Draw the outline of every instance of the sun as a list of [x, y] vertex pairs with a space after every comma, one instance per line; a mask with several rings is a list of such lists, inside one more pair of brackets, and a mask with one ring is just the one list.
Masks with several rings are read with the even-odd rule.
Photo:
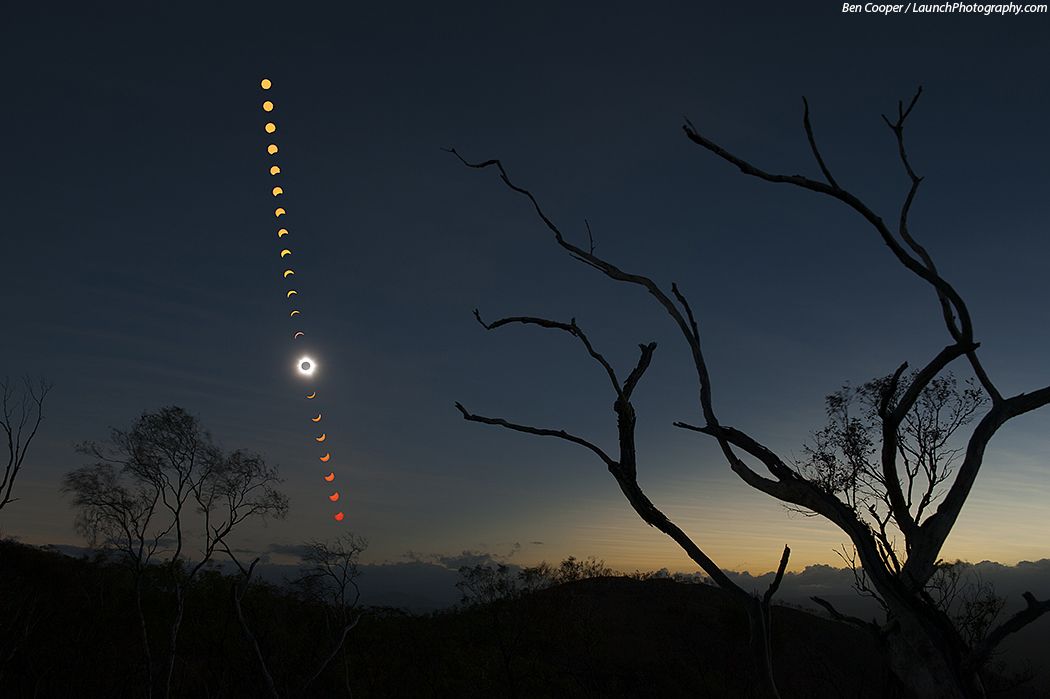
[[297, 363], [297, 368], [300, 374], [305, 376], [309, 376], [313, 374], [317, 366], [316, 362], [307, 356], [302, 356]]

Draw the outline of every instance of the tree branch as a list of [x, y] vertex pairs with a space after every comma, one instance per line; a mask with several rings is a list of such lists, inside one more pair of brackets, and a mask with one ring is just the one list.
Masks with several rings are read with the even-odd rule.
[[868, 622], [854, 616], [842, 614], [829, 602], [818, 596], [811, 596], [810, 599], [826, 610], [833, 619], [852, 625], [870, 632], [874, 631], [877, 635], [879, 631], [879, 627], [872, 622]]
[[841, 189], [835, 180], [825, 163], [819, 151], [811, 124], [809, 106], [807, 99], [803, 96], [804, 111], [803, 126], [812, 152], [828, 184], [835, 189]]
[[591, 357], [600, 364], [607, 374], [616, 393], [621, 396], [621, 389], [619, 381], [613, 368], [603, 356], [595, 350], [584, 332], [577, 326], [574, 318], [568, 323], [561, 322], [538, 317], [505, 317], [489, 323], [482, 320], [479, 310], [475, 308], [474, 316], [481, 325], [488, 330], [493, 330], [506, 325], [515, 324], [537, 325], [544, 328], [561, 330], [574, 336], [580, 340]]
[[790, 555], [790, 549], [786, 544], [774, 579], [769, 586], [763, 597], [763, 604], [768, 607], [773, 597], [781, 584]]
[[968, 662], [975, 669], [985, 664], [993, 651], [1007, 636], [1018, 631], [1044, 614], [1050, 611], [1050, 600], [1038, 600], [1029, 592], [1024, 592], [1023, 596], [1026, 602], [1026, 608], [1018, 612], [993, 630], [971, 652]]
[[493, 418], [472, 414], [460, 403], [456, 401], [455, 406], [461, 413], [465, 420], [499, 426], [516, 431], [541, 436], [552, 436], [586, 447], [596, 454], [611, 470], [618, 467], [618, 463], [602, 450], [591, 442], [562, 430], [539, 428], [509, 422], [501, 418]]

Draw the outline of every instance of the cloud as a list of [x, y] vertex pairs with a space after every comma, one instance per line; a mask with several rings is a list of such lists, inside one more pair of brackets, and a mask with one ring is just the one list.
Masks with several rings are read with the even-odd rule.
[[457, 571], [462, 567], [469, 567], [481, 564], [490, 564], [495, 565], [504, 563], [504, 557], [492, 553], [474, 550], [464, 550], [457, 554], [425, 553], [409, 551], [403, 555], [411, 562], [439, 566], [452, 571]]
[[301, 559], [309, 551], [310, 547], [305, 544], [275, 544], [270, 545], [267, 549], [268, 553], [292, 556]]

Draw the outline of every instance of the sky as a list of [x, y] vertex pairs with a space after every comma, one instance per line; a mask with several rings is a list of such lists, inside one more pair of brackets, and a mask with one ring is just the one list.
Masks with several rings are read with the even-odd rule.
[[[881, 115], [924, 86], [908, 128], [909, 153], [924, 182], [911, 227], [970, 306], [986, 367], [1008, 394], [1050, 383], [1050, 320], [1045, 285], [1050, 86], [1044, 67], [1050, 16], [844, 14], [828, 3], [439, 3], [244, 4], [238, 7], [19, 7], [0, 30], [5, 175], [0, 374], [44, 376], [54, 383], [41, 432], [15, 488], [20, 500], [0, 511], [0, 529], [28, 543], [80, 544], [60, 478], [85, 462], [72, 447], [167, 404], [185, 407], [227, 448], [251, 448], [279, 466], [292, 504], [288, 519], [242, 529], [239, 545], [266, 552], [351, 530], [370, 541], [365, 559], [376, 564], [478, 552], [524, 563], [594, 555], [623, 570], [691, 569], [685, 554], [634, 514], [600, 461], [574, 445], [465, 422], [454, 407], [575, 432], [611, 449], [616, 445], [612, 395], [601, 370], [566, 336], [519, 326], [486, 333], [471, 313], [574, 318], [623, 374], [633, 366], [639, 342], [660, 345], [636, 396], [641, 486], [721, 567], [760, 574], [775, 567], [784, 543], [793, 548], [791, 569], [840, 562], [834, 551], [845, 539], [821, 519], [799, 517], [736, 479], [709, 439], [671, 427], [674, 420], [698, 422], [695, 383], [683, 343], [660, 308], [636, 289], [618, 286], [564, 254], [526, 204], [487, 171], [468, 170], [442, 149], [453, 145], [469, 159], [501, 158], [514, 180], [533, 190], [567, 235], [584, 242], [589, 221], [599, 255], [687, 293], [701, 324], [719, 415], [790, 457], [823, 422], [823, 397], [843, 384], [888, 374], [905, 359], [918, 366], [947, 343], [934, 296], [899, 264], [858, 216], [811, 193], [753, 181], [684, 138], [684, 116], [706, 135], [767, 169], [818, 175], [801, 128], [801, 97], [806, 95], [823, 152], [836, 177], [892, 221], [908, 184]], [[1049, 412], [1019, 418], [1000, 432], [943, 556], [1008, 564], [1048, 557], [1046, 514]], [[262, 99], [272, 99], [305, 338], [314, 359], [347, 519], [333, 523], [304, 410], [276, 242]]]

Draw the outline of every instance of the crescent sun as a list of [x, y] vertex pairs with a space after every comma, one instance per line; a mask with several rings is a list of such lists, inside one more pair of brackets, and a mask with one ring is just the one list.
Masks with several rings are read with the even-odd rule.
[[316, 417], [310, 419], [314, 422], [316, 423], [321, 421], [322, 417], [322, 416], [319, 412]]
[[334, 481], [335, 477], [335, 476], [334, 472], [330, 472], [329, 474], [323, 477], [325, 481], [330, 482]]
[[293, 289], [294, 290], [289, 290], [286, 295], [286, 298], [291, 298], [291, 296], [296, 295], [299, 293], [297, 291]]
[[275, 217], [279, 217], [286, 214], [286, 210], [282, 207], [278, 207], [275, 211]]
[[336, 491], [331, 494], [328, 498], [330, 501], [334, 502], [339, 500], [340, 496], [338, 491]]
[[326, 441], [326, 433], [322, 433], [319, 437], [315, 438], [315, 441], [319, 443]]
[[326, 463], [330, 460], [332, 454], [328, 453], [327, 452], [324, 456], [320, 457], [319, 458], [320, 461]]

